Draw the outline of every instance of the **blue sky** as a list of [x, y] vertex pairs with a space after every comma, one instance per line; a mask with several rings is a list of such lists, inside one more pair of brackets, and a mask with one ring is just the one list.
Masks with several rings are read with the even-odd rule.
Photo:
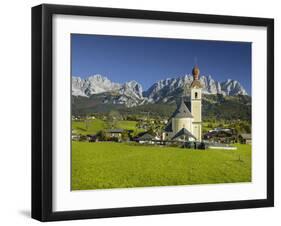
[[196, 62], [200, 69], [202, 75], [210, 75], [216, 80], [223, 81], [229, 78], [237, 80], [242, 84], [249, 94], [251, 93], [251, 43], [243, 42], [208, 41], [200, 40], [174, 39], [113, 36], [97, 35], [71, 34], [72, 66], [72, 76], [79, 76], [84, 78], [94, 74], [100, 74], [105, 76], [115, 82], [123, 83], [131, 80], [135, 80], [141, 84], [145, 90], [151, 86], [156, 81], [167, 78], [178, 77], [186, 74], [190, 74], [193, 67]]

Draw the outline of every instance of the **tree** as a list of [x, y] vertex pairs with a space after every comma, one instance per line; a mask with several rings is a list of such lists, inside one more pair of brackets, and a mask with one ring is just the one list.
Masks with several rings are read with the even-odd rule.
[[106, 138], [106, 133], [102, 130], [98, 132], [96, 136], [97, 136], [97, 138], [101, 141], [106, 141], [107, 137]]
[[108, 123], [110, 127], [111, 128], [115, 128], [118, 121], [119, 120], [122, 118], [119, 112], [114, 110], [113, 110], [109, 112], [108, 117]]
[[121, 135], [122, 142], [123, 141], [129, 141], [130, 138], [127, 131], [124, 131]]
[[86, 115], [85, 122], [85, 127], [87, 131], [89, 128], [90, 121]]

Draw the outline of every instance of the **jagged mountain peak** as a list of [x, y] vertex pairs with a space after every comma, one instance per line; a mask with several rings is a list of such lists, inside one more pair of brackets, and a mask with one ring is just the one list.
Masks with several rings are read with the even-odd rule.
[[134, 80], [131, 81], [127, 82], [122, 86], [121, 90], [120, 88], [120, 93], [124, 94], [128, 96], [130, 96], [134, 98], [141, 99], [143, 99], [143, 89], [141, 85], [137, 82]]
[[95, 74], [83, 79], [79, 77], [73, 77], [72, 82], [72, 94], [77, 96], [81, 94], [81, 96], [89, 96], [95, 94], [111, 91], [118, 90], [121, 86], [121, 84], [112, 82], [106, 77], [99, 74]]
[[244, 88], [238, 81], [230, 79], [227, 79], [227, 80], [221, 83], [221, 86], [224, 91], [226, 95], [234, 96], [237, 95], [248, 95], [248, 94]]
[[[189, 88], [193, 80], [193, 76], [189, 74], [182, 75], [182, 76], [163, 79], [156, 82], [149, 88], [145, 91], [143, 91], [142, 85], [135, 80], [129, 81], [123, 84], [113, 82], [106, 77], [99, 74], [96, 74], [83, 79], [79, 77], [72, 77], [72, 95], [77, 96], [83, 96], [88, 97], [94, 94], [115, 92], [115, 95], [113, 103], [124, 104], [129, 107], [140, 105], [147, 103], [168, 102], [174, 101], [176, 97], [181, 96], [183, 91]], [[204, 75], [199, 78], [203, 88], [203, 94], [219, 94], [232, 96], [239, 95], [248, 95], [246, 91], [238, 81], [231, 79], [221, 82], [214, 80], [211, 75]]]
[[133, 80], [127, 82], [123, 85], [125, 85], [130, 87], [141, 86], [137, 81]]
[[93, 74], [95, 75], [91, 75], [86, 79], [90, 80], [101, 81], [109, 81], [109, 79], [105, 76], [98, 74]]

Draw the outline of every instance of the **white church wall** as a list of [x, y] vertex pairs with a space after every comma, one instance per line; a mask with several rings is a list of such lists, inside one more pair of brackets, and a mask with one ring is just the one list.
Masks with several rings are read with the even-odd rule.
[[202, 125], [198, 123], [199, 124], [193, 124], [193, 135], [196, 137], [197, 141], [201, 141], [202, 135], [201, 133], [202, 129]]
[[201, 122], [202, 118], [201, 119], [202, 105], [201, 107], [202, 103], [201, 104], [202, 93], [201, 88], [192, 88], [191, 91], [191, 112], [194, 117], [194, 122]]
[[172, 121], [172, 127], [174, 134], [175, 134], [183, 128], [185, 128], [191, 132], [191, 133], [193, 132], [193, 128], [192, 124], [193, 120], [192, 118], [173, 118]]
[[202, 89], [197, 87], [193, 87], [191, 90], [191, 112], [194, 118], [193, 125], [193, 135], [198, 139], [196, 140], [201, 141], [202, 135], [202, 124], [201, 126], [202, 118]]

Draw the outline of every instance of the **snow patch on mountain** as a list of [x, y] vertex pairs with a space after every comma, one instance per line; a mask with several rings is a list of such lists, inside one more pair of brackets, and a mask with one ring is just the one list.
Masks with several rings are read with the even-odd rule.
[[110, 81], [107, 77], [97, 74], [84, 79], [82, 79], [79, 77], [73, 77], [72, 80], [72, 95], [79, 96], [77, 95], [84, 96], [91, 96], [91, 95], [110, 91], [114, 91], [119, 89], [121, 88], [121, 84]]
[[230, 96], [241, 95], [248, 95], [248, 93], [246, 91], [238, 81], [230, 79], [227, 79], [227, 81], [221, 83], [222, 90], [223, 90], [225, 94]]
[[[111, 94], [110, 100], [105, 97], [104, 103], [123, 104], [128, 107], [137, 106], [148, 103], [154, 103], [161, 102], [165, 103], [171, 101], [177, 96], [182, 95], [183, 92], [189, 93], [190, 86], [193, 80], [193, 76], [190, 74], [175, 78], [169, 78], [161, 80], [153, 84], [150, 88], [145, 91], [143, 91], [142, 85], [135, 81], [130, 81], [123, 84], [111, 82], [107, 77], [97, 74], [84, 79], [77, 77], [72, 77], [72, 96], [83, 96], [88, 97], [94, 94], [107, 93], [109, 97]], [[238, 81], [230, 79], [224, 82], [215, 81], [210, 75], [206, 76], [201, 76], [200, 81], [202, 84], [204, 94], [219, 94], [232, 96], [241, 95], [248, 95], [246, 91]]]

